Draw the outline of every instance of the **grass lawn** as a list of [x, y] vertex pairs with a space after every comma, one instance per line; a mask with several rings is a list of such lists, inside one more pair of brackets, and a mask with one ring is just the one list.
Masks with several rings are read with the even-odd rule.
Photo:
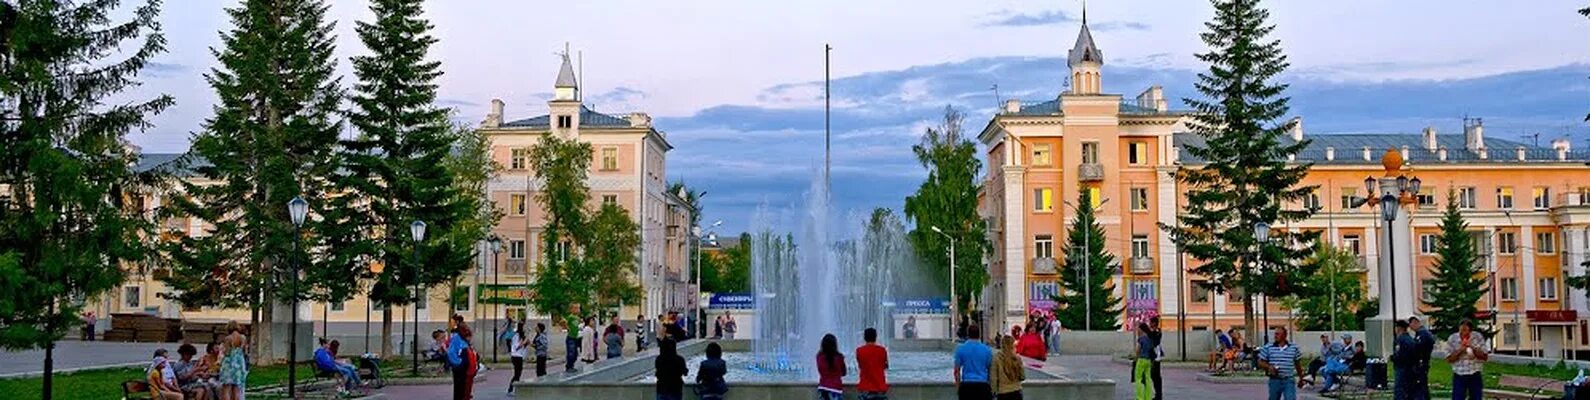
[[[121, 382], [128, 380], [143, 379], [143, 368], [139, 367], [98, 369], [65, 374], [56, 374], [53, 383], [55, 399], [68, 400], [83, 400], [118, 399], [122, 397]], [[24, 378], [0, 379], [0, 392], [4, 398], [33, 399], [42, 398], [42, 378], [38, 377]], [[248, 388], [254, 388], [276, 385], [285, 385], [287, 381], [288, 369], [286, 365], [274, 365], [265, 367], [256, 367], [250, 370], [248, 377]], [[405, 360], [387, 360], [382, 362], [384, 374], [390, 377], [397, 368], [409, 366], [409, 361]], [[298, 382], [306, 382], [312, 379], [314, 372], [309, 364], [301, 364], [298, 369]], [[249, 395], [250, 400], [270, 398], [266, 396]]]

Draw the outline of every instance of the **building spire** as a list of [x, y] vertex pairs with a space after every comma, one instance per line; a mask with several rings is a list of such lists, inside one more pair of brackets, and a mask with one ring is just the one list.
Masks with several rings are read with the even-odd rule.
[[1082, 25], [1085, 27], [1087, 24], [1087, 17], [1086, 0], [1082, 0]]
[[571, 61], [570, 54], [566, 44], [566, 50], [558, 55], [561, 57], [561, 66], [554, 85], [554, 101], [576, 101], [580, 100], [579, 91], [579, 87], [574, 67]]

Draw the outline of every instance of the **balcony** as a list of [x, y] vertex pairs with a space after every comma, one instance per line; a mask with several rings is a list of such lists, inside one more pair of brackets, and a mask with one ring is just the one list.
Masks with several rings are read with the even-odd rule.
[[1104, 170], [1101, 164], [1095, 163], [1081, 163], [1078, 167], [1079, 179], [1084, 182], [1093, 182], [1102, 181], [1104, 178]]
[[1130, 259], [1130, 271], [1135, 274], [1150, 274], [1154, 272], [1154, 259], [1151, 257], [1134, 257]]
[[1057, 265], [1055, 259], [1050, 257], [1037, 257], [1032, 259], [1032, 274], [1039, 275], [1052, 275], [1058, 273]]
[[509, 259], [505, 264], [505, 269], [502, 273], [509, 274], [523, 274], [527, 273], [527, 260], [523, 259]]

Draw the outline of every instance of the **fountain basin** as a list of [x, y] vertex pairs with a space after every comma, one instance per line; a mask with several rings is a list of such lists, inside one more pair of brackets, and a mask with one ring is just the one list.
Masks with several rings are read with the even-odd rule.
[[[567, 375], [555, 374], [540, 380], [515, 384], [515, 393], [518, 399], [624, 399], [647, 400], [656, 398], [653, 379], [656, 349], [626, 359], [602, 361], [579, 373]], [[954, 398], [956, 393], [949, 362], [954, 343], [942, 340], [896, 340], [891, 345], [891, 369], [899, 369], [890, 379], [890, 399], [939, 399]], [[777, 400], [813, 398], [817, 379], [804, 377], [808, 371], [763, 373], [756, 379], [737, 380], [731, 375], [728, 399]], [[1087, 399], [1110, 398], [1113, 394], [1115, 382], [1111, 380], [1059, 376], [1029, 368], [1023, 390], [1025, 397], [1047, 399]], [[693, 371], [708, 341], [690, 341], [679, 346], [680, 355], [686, 358]], [[725, 340], [717, 342], [725, 349], [726, 357], [744, 357], [751, 348], [750, 340]], [[846, 392], [855, 395], [854, 380], [846, 379]], [[694, 398], [690, 383], [694, 379], [687, 379], [686, 398]], [[744, 365], [736, 366], [731, 362], [730, 369], [746, 373]]]

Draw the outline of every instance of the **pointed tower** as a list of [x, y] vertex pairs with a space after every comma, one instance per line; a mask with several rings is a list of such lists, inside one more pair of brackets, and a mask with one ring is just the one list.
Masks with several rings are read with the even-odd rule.
[[1069, 52], [1068, 63], [1071, 73], [1071, 94], [1080, 95], [1095, 95], [1101, 93], [1101, 83], [1100, 72], [1103, 62], [1102, 51], [1097, 48], [1088, 27], [1086, 9], [1084, 3], [1081, 29], [1074, 46]]
[[548, 102], [550, 118], [549, 124], [552, 131], [564, 137], [573, 137], [577, 134], [583, 107], [580, 100], [578, 84], [568, 51], [562, 53], [562, 64], [555, 82], [553, 99]]

